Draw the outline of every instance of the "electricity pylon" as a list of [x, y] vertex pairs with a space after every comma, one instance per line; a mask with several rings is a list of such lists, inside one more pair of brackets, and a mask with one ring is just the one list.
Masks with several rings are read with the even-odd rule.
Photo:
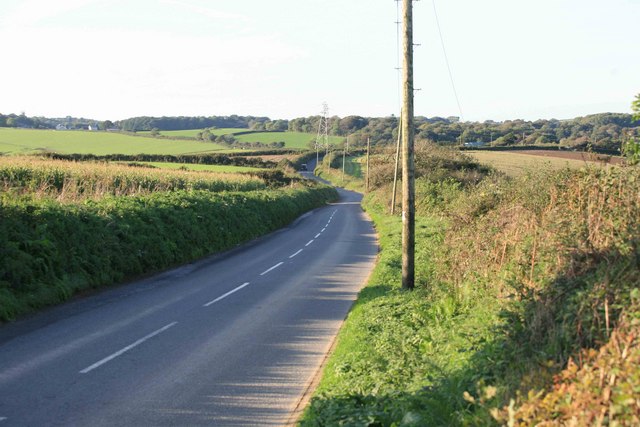
[[316, 165], [318, 165], [319, 159], [319, 152], [320, 148], [324, 148], [328, 154], [329, 144], [329, 120], [328, 113], [329, 111], [328, 104], [324, 101], [322, 115], [320, 119], [318, 127], [318, 131], [315, 144], [316, 152]]

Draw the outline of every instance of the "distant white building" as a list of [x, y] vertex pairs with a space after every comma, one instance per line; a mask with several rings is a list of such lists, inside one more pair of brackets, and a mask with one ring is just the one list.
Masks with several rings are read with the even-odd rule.
[[62, 124], [58, 124], [57, 126], [56, 124], [56, 130], [67, 130], [67, 129], [66, 125]]
[[466, 147], [480, 147], [485, 145], [486, 143], [482, 141], [477, 141], [473, 142], [465, 142], [463, 145]]

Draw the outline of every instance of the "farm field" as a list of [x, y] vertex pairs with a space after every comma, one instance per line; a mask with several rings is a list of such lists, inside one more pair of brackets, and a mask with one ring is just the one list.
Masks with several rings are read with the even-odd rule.
[[[315, 141], [316, 135], [311, 133], [295, 132], [259, 132], [261, 131], [252, 132], [248, 129], [240, 128], [221, 128], [209, 130], [215, 135], [233, 135], [239, 142], [250, 143], [261, 142], [259, 143], [268, 144], [274, 142], [285, 142], [285, 148], [292, 149], [308, 149], [310, 141]], [[203, 129], [192, 129], [190, 130], [160, 131], [160, 135], [165, 137], [188, 138], [195, 138], [199, 132], [203, 132]], [[344, 138], [330, 135], [329, 140], [330, 144], [338, 144], [342, 142]], [[151, 131], [137, 132], [142, 135], [149, 135]], [[235, 135], [235, 133], [250, 132], [242, 135]]]
[[26, 194], [34, 194], [38, 197], [52, 197], [59, 201], [74, 201], [90, 199], [99, 199], [107, 195], [122, 196], [149, 194], [156, 192], [185, 190], [230, 191], [250, 191], [267, 189], [263, 180], [238, 173], [238, 170], [212, 171], [208, 173], [197, 173], [189, 171], [175, 170], [170, 171], [150, 168], [131, 167], [120, 163], [98, 162], [78, 162], [44, 159], [28, 156], [0, 156], [0, 198], [7, 195], [18, 196]]
[[137, 164], [148, 165], [164, 169], [185, 169], [193, 171], [204, 171], [222, 173], [232, 173], [255, 172], [265, 170], [261, 168], [242, 166], [217, 165], [195, 164], [159, 162], [136, 162]]
[[[465, 153], [471, 156], [479, 162], [491, 166], [507, 175], [515, 177], [523, 174], [529, 170], [541, 169], [546, 168], [550, 170], [556, 170], [566, 168], [580, 168], [590, 164], [595, 165], [601, 163], [580, 158], [576, 156], [568, 157], [559, 157], [565, 153], [559, 152], [535, 152], [527, 153], [508, 151], [465, 151]], [[580, 155], [582, 153], [571, 153]]]
[[[258, 132], [235, 136], [241, 142], [261, 142], [267, 144], [281, 141], [285, 142], [285, 148], [294, 149], [308, 149], [310, 141], [315, 141], [316, 135], [314, 134], [298, 132]], [[340, 144], [344, 138], [332, 136], [328, 139], [330, 144]]]
[[[173, 137], [196, 138], [197, 134], [203, 131], [203, 129], [189, 129], [187, 130], [164, 130], [159, 132], [160, 136]], [[233, 134], [237, 132], [245, 132], [249, 130], [244, 128], [222, 128], [218, 129], [210, 129], [210, 132], [216, 135], [224, 135]], [[137, 134], [145, 135], [149, 135], [152, 131], [141, 131]]]
[[110, 154], [177, 154], [232, 151], [220, 144], [192, 141], [171, 141], [154, 138], [146, 138], [117, 133], [78, 131], [64, 131], [0, 128], [0, 154], [28, 154], [40, 152], [53, 152], [103, 155]]

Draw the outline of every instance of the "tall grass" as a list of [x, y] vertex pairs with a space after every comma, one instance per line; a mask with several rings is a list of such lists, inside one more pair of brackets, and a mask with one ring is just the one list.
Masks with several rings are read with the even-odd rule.
[[98, 199], [108, 195], [121, 196], [148, 194], [160, 191], [192, 190], [223, 191], [249, 191], [263, 189], [268, 185], [260, 177], [237, 173], [202, 173], [183, 171], [172, 171], [147, 168], [136, 168], [123, 165], [100, 162], [79, 163], [66, 161], [41, 159], [30, 157], [0, 157], [0, 193], [13, 195], [28, 194], [53, 197], [60, 201], [75, 201], [87, 199]]
[[[324, 378], [301, 423], [305, 425], [529, 425], [552, 417], [569, 422], [573, 416], [579, 425], [590, 425], [594, 414], [630, 426], [639, 413], [636, 401], [627, 399], [628, 391], [640, 385], [637, 367], [625, 362], [621, 354], [634, 355], [639, 322], [624, 321], [627, 349], [611, 342], [622, 319], [638, 318], [632, 292], [640, 286], [640, 216], [639, 169], [624, 168], [586, 168], [581, 170], [537, 171], [512, 180], [477, 166], [453, 153], [427, 148], [418, 160], [417, 209], [416, 293], [400, 292], [400, 218], [387, 216], [390, 198], [387, 160], [381, 159], [374, 191], [365, 198], [365, 206], [374, 218], [381, 239], [382, 253], [377, 269], [348, 318], [335, 353], [327, 365]], [[603, 379], [584, 384], [605, 363], [615, 363], [600, 371], [609, 382], [617, 374], [620, 382], [606, 390]], [[599, 359], [588, 350], [600, 348], [605, 356], [617, 348], [618, 358]], [[562, 393], [553, 390], [554, 374], [567, 379]], [[572, 401], [570, 392], [582, 383], [581, 402]], [[586, 411], [590, 401], [601, 402]]]

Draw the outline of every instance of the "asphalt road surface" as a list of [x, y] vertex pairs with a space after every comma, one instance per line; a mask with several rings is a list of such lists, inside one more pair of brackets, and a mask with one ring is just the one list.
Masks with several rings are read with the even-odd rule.
[[341, 201], [306, 214], [287, 228], [232, 251], [60, 306], [22, 321], [0, 327], [0, 426], [202, 426], [285, 425], [313, 380], [346, 314], [373, 266], [377, 252], [377, 240], [371, 224], [360, 209], [358, 194], [340, 190]]

